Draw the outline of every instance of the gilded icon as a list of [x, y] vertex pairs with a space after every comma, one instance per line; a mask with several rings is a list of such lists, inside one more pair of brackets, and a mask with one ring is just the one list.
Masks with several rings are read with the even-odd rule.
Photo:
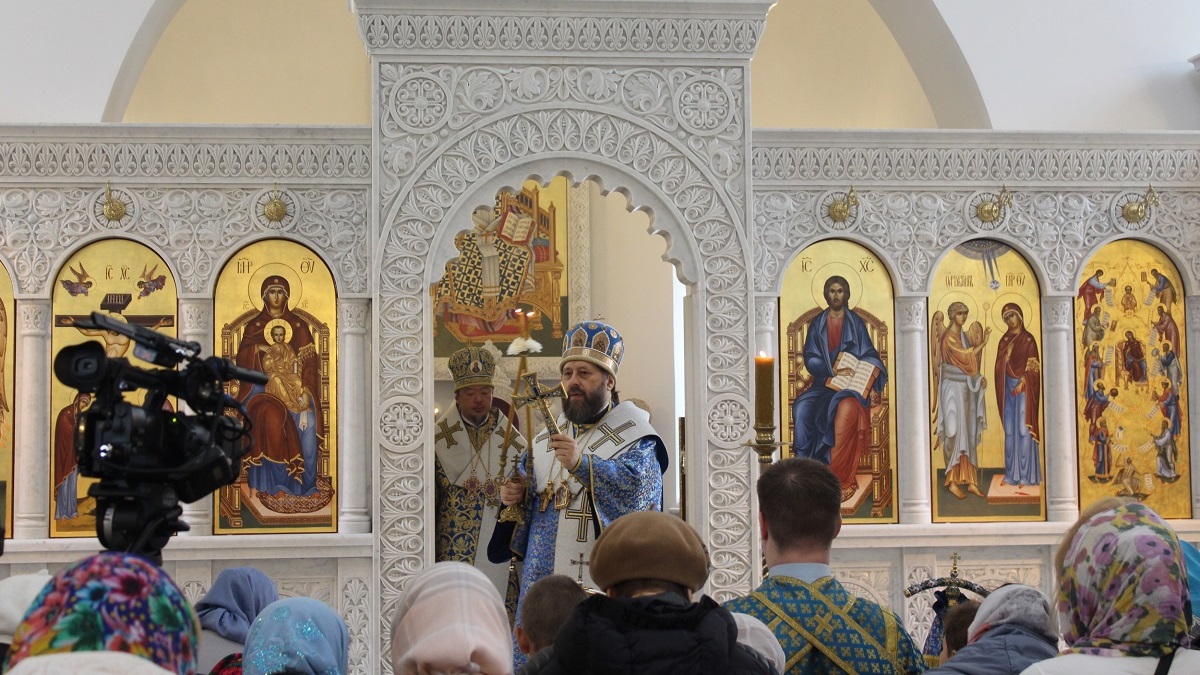
[[15, 333], [11, 326], [15, 308], [14, 291], [11, 279], [6, 270], [0, 268], [0, 509], [4, 510], [0, 516], [0, 524], [5, 528], [5, 537], [12, 538], [14, 454], [13, 435], [14, 413], [13, 409], [14, 373], [14, 348]]
[[[140, 325], [176, 337], [177, 293], [175, 281], [163, 260], [153, 251], [142, 244], [122, 239], [108, 239], [89, 244], [70, 257], [58, 272], [52, 300], [53, 310], [52, 353], [56, 355], [64, 347], [92, 340], [103, 344], [107, 358], [126, 358], [142, 369], [158, 367], [138, 359], [127, 336], [77, 325], [98, 310], [119, 321]], [[52, 537], [89, 537], [95, 535], [95, 499], [86, 493], [95, 480], [79, 474], [74, 446], [76, 423], [94, 400], [92, 394], [75, 390], [54, 379], [51, 388], [50, 533]], [[125, 400], [135, 404], [142, 402], [146, 390], [135, 390], [125, 394]], [[147, 271], [154, 269], [152, 290], [147, 292]], [[174, 409], [174, 403], [168, 398], [163, 407]]]
[[1080, 500], [1081, 506], [1106, 496], [1123, 496], [1143, 500], [1167, 518], [1191, 518], [1187, 417], [1186, 346], [1182, 331], [1184, 307], [1179, 297], [1180, 278], [1175, 267], [1163, 252], [1144, 242], [1128, 240], [1109, 243], [1099, 250], [1083, 268], [1075, 302], [1080, 360], [1077, 367]]
[[229, 383], [230, 394], [244, 407], [251, 425], [252, 448], [243, 459], [242, 471], [234, 484], [218, 490], [216, 533], [315, 532], [336, 531], [336, 293], [331, 272], [320, 257], [304, 246], [283, 240], [267, 240], [250, 245], [236, 254], [221, 273], [215, 294], [217, 326], [221, 327], [215, 352], [235, 361], [237, 365], [266, 373], [268, 384]]
[[568, 316], [567, 293], [567, 191], [570, 183], [563, 177], [557, 177], [547, 186], [528, 180], [519, 192], [497, 193], [494, 207], [483, 206], [472, 212], [471, 221], [454, 239], [459, 256], [447, 263], [445, 276], [431, 287], [434, 309], [435, 357], [447, 357], [467, 343], [510, 343], [521, 336], [521, 313], [525, 313], [531, 335], [542, 347], [539, 357], [561, 356], [563, 328]]
[[842, 240], [830, 240], [813, 244], [802, 251], [785, 272], [780, 308], [781, 393], [786, 427], [785, 440], [790, 440], [793, 455], [815, 458], [829, 465], [842, 483], [842, 516], [852, 522], [895, 522], [895, 451], [890, 354], [894, 353], [893, 324], [893, 290], [890, 277], [876, 256], [858, 244]]
[[1043, 428], [1039, 287], [1032, 270], [1021, 255], [1001, 242], [983, 239], [964, 242], [946, 255], [933, 277], [930, 299], [930, 393], [934, 521], [1040, 520], [1045, 518]]

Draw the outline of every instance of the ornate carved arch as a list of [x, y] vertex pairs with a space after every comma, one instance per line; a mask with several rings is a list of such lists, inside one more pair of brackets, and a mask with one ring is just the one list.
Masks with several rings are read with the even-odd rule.
[[716, 571], [710, 583], [716, 594], [748, 589], [757, 546], [749, 523], [750, 461], [740, 444], [749, 434], [750, 287], [745, 233], [746, 185], [743, 103], [745, 94], [742, 68], [577, 68], [408, 67], [381, 65], [381, 147], [377, 148], [382, 187], [377, 350], [379, 357], [379, 447], [382, 616], [389, 619], [408, 577], [431, 559], [423, 528], [431, 470], [426, 458], [432, 452], [430, 316], [427, 288], [433, 269], [448, 259], [436, 242], [452, 237], [464, 221], [456, 216], [481, 199], [490, 199], [498, 186], [519, 184], [531, 169], [599, 176], [621, 186], [659, 213], [655, 228], [672, 242], [671, 256], [695, 272], [697, 306], [689, 332], [699, 353], [692, 371], [704, 387], [691, 395], [698, 434], [690, 444], [703, 459], [698, 473], [709, 489], [697, 528], [707, 533]]

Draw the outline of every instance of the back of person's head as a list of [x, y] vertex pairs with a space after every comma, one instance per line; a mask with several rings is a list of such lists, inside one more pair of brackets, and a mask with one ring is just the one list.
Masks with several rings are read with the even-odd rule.
[[195, 604], [195, 609], [203, 628], [211, 630], [225, 638], [244, 644], [252, 622], [264, 608], [280, 598], [274, 581], [262, 571], [252, 567], [233, 567], [221, 571], [208, 593]]
[[770, 663], [778, 673], [786, 672], [787, 658], [777, 637], [765, 623], [756, 617], [744, 613], [734, 612], [732, 616], [737, 627], [737, 643], [754, 650]]
[[1110, 656], [1161, 656], [1190, 644], [1188, 631], [1191, 621], [1188, 586], [1181, 547], [1173, 530], [1152, 508], [1137, 502], [1130, 502], [1093, 513], [1081, 522], [1073, 535], [1064, 540], [1057, 601], [1064, 641], [1072, 652]]
[[50, 654], [25, 658], [14, 668], [3, 672], [7, 675], [73, 675], [84, 673], [91, 675], [173, 675], [175, 671], [166, 669], [144, 658], [123, 652], [109, 651], [95, 651], [91, 652], [73, 652]]
[[975, 617], [980, 607], [980, 603], [974, 600], [966, 599], [946, 609], [942, 619], [943, 623], [943, 654], [950, 658], [968, 643], [968, 629]]
[[1100, 499], [1083, 508], [1075, 521], [1065, 532], [1055, 552], [1054, 561], [1054, 568], [1056, 575], [1063, 569], [1064, 559], [1068, 546], [1082, 525], [1095, 514], [1105, 511], [1136, 501], [1132, 498], [1124, 497], [1108, 496]]
[[265, 607], [253, 621], [245, 642], [242, 663], [243, 675], [278, 675], [284, 673], [308, 673], [316, 675], [333, 672], [344, 673], [348, 670], [349, 634], [343, 618], [322, 601], [306, 597], [293, 597], [279, 600]]
[[531, 646], [530, 653], [535, 653], [552, 644], [559, 630], [578, 604], [586, 599], [587, 594], [574, 580], [564, 575], [550, 575], [539, 580], [529, 587], [523, 599], [520, 617], [520, 628], [524, 631]]
[[625, 598], [655, 593], [674, 592], [686, 598], [703, 586], [708, 576], [708, 554], [700, 537], [688, 524], [678, 517], [658, 511], [641, 511], [620, 516], [604, 529], [592, 548], [589, 571], [594, 582], [612, 597]]
[[391, 656], [394, 672], [400, 675], [475, 673], [483, 675], [509, 675], [512, 671], [512, 645], [507, 613], [499, 593], [487, 577], [473, 566], [459, 562], [439, 562], [417, 574], [401, 599], [393, 619]]
[[840, 527], [841, 484], [835, 474], [823, 463], [812, 459], [792, 457], [775, 463], [763, 471], [756, 485], [760, 511], [777, 549], [786, 550], [798, 547], [830, 547]]
[[1056, 619], [1049, 600], [1043, 592], [1031, 586], [1012, 582], [992, 591], [982, 602], [968, 630], [967, 636], [968, 642], [974, 642], [990, 629], [1004, 625], [1016, 625], [1021, 626], [1043, 637], [1047, 640], [1057, 645], [1059, 637]]
[[37, 573], [12, 575], [0, 581], [0, 665], [3, 660], [17, 627], [43, 588], [52, 578], [48, 571], [43, 570]]
[[196, 671], [196, 649], [199, 643], [199, 623], [191, 607], [178, 587], [159, 567], [143, 557], [131, 553], [105, 552], [90, 556], [57, 574], [44, 586], [15, 631], [7, 663], [10, 668], [33, 656], [70, 652], [126, 652], [179, 674]]

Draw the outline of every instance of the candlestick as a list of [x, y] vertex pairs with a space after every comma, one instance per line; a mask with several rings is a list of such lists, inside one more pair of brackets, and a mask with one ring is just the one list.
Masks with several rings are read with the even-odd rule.
[[764, 351], [755, 357], [755, 426], [767, 426], [774, 427], [774, 386], [775, 362], [773, 357], [766, 355]]

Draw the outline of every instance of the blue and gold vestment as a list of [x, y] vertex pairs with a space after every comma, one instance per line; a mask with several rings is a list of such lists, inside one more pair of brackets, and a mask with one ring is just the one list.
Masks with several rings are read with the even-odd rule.
[[810, 584], [787, 576], [770, 576], [749, 596], [724, 603], [725, 609], [754, 616], [768, 625], [777, 637], [787, 657], [786, 675], [853, 673], [882, 673], [891, 674], [922, 673], [925, 668], [923, 659], [896, 616], [875, 603], [852, 596], [834, 577], [826, 576]]

